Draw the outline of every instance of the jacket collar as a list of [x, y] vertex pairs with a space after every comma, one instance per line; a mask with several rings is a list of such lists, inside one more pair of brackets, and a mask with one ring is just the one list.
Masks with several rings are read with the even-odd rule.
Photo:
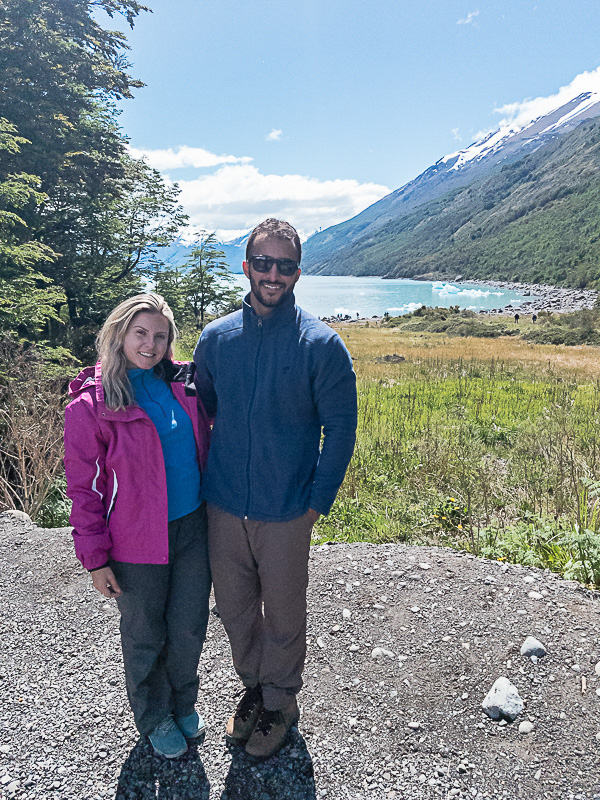
[[[94, 376], [95, 384], [95, 392], [98, 409], [98, 413], [105, 419], [113, 419], [121, 421], [127, 421], [146, 416], [142, 409], [136, 404], [117, 411], [111, 410], [106, 406], [102, 380], [101, 362], [99, 360], [95, 366]], [[185, 396], [195, 395], [195, 388], [192, 383], [193, 375], [189, 370], [187, 365], [164, 358], [161, 362], [164, 372], [164, 376], [167, 383], [182, 383], [185, 387]]]
[[255, 312], [250, 303], [250, 293], [248, 293], [243, 301], [243, 324], [245, 329], [254, 330], [261, 328], [264, 333], [271, 333], [291, 323], [296, 317], [295, 295], [292, 293], [285, 298], [284, 302], [274, 308], [268, 316], [260, 316]]

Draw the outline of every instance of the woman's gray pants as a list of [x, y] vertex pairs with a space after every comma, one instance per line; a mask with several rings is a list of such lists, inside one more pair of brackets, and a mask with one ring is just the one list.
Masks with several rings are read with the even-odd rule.
[[193, 713], [199, 686], [197, 670], [208, 622], [211, 579], [208, 558], [206, 508], [204, 503], [195, 511], [168, 524], [169, 563], [165, 565], [128, 563], [111, 561], [110, 565], [123, 593], [117, 600], [121, 616], [120, 628], [127, 691], [137, 730], [145, 736], [170, 713], [179, 718]]

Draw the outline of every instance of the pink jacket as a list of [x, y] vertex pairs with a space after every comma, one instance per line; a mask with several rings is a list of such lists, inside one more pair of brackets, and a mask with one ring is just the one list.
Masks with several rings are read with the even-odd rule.
[[[168, 563], [168, 507], [165, 469], [161, 443], [155, 427], [146, 413], [137, 404], [120, 411], [111, 411], [105, 404], [99, 363], [82, 371], [69, 387], [69, 395], [74, 398], [65, 411], [65, 467], [67, 482], [67, 493], [73, 504], [70, 518], [77, 557], [87, 570], [103, 566], [110, 558], [124, 562], [161, 564]], [[195, 397], [187, 395], [179, 376], [170, 384], [175, 397], [190, 417], [196, 439], [198, 458], [201, 469], [205, 466], [209, 443], [210, 425], [201, 401]], [[178, 363], [162, 362], [175, 373]]]

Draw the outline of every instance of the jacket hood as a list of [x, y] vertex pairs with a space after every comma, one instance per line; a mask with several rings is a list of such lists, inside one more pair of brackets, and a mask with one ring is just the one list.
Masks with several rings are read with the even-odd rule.
[[95, 386], [96, 382], [95, 375], [95, 367], [91, 366], [83, 369], [74, 380], [70, 382], [68, 392], [69, 397], [73, 399], [77, 397], [85, 390]]

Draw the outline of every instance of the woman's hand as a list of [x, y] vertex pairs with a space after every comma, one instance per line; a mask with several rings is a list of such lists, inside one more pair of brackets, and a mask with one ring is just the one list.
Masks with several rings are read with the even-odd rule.
[[106, 597], [111, 598], [120, 596], [122, 592], [118, 584], [113, 572], [110, 567], [108, 566], [95, 570], [91, 573], [93, 586], [97, 590]]

